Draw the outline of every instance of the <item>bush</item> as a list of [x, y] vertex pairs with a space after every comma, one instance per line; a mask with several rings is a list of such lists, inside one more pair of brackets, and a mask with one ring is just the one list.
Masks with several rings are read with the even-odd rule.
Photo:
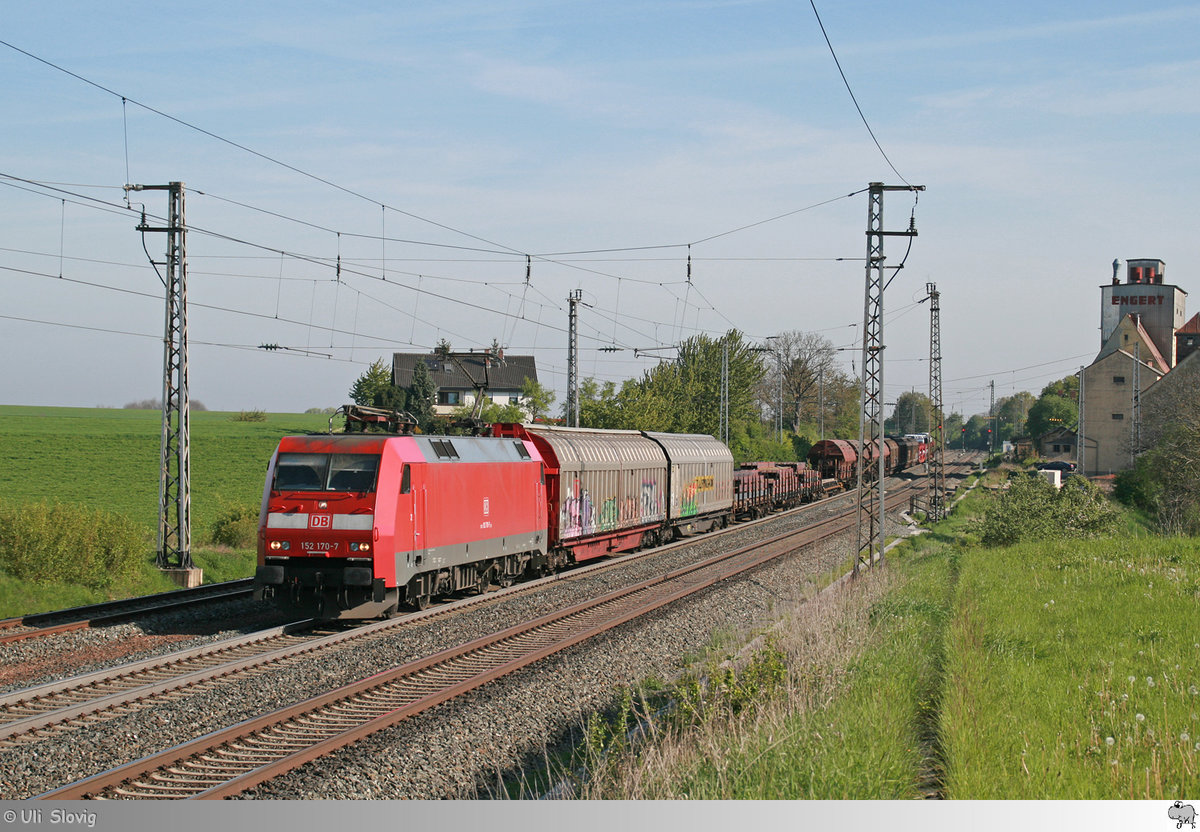
[[149, 561], [150, 545], [143, 529], [122, 515], [74, 504], [38, 502], [12, 507], [0, 507], [0, 568], [12, 576], [36, 582], [61, 582], [102, 589], [133, 579]]
[[250, 411], [241, 411], [237, 414], [231, 417], [232, 421], [239, 422], [265, 422], [267, 419], [266, 413], [261, 410], [254, 410]]
[[1056, 489], [1043, 477], [1022, 475], [1011, 480], [1009, 486], [986, 511], [982, 523], [982, 542], [989, 546], [1004, 546], [1032, 540], [1097, 537], [1112, 534], [1117, 526], [1118, 514], [1092, 482], [1081, 476], [1069, 476], [1060, 489]]
[[212, 539], [214, 543], [237, 549], [252, 548], [256, 546], [260, 507], [224, 503], [212, 529]]

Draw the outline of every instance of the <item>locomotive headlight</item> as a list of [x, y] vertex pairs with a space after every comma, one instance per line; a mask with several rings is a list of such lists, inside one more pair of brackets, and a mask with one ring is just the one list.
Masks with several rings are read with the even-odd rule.
[[269, 545], [270, 549], [275, 550], [290, 550], [290, 542], [286, 541], [272, 540]]
[[370, 551], [371, 545], [370, 543], [358, 543], [352, 542], [350, 545], [350, 550], [356, 552], [366, 552]]

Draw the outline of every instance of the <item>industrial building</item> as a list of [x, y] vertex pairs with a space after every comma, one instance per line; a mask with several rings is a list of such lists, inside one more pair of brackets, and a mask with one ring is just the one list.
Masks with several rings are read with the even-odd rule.
[[1125, 283], [1119, 282], [1119, 261], [1114, 261], [1112, 283], [1101, 286], [1101, 348], [1094, 361], [1082, 370], [1080, 420], [1075, 442], [1082, 436], [1084, 474], [1109, 474], [1132, 467], [1142, 405], [1152, 389], [1161, 384], [1173, 386], [1172, 371], [1181, 360], [1200, 346], [1200, 315], [1185, 324], [1187, 291], [1164, 282], [1165, 264], [1157, 259], [1127, 260]]

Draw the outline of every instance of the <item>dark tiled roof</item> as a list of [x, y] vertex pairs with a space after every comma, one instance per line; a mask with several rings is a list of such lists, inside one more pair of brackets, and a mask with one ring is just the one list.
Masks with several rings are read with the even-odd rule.
[[1186, 323], [1182, 327], [1176, 331], [1176, 334], [1200, 334], [1200, 312], [1194, 316]]
[[484, 353], [453, 353], [474, 379], [468, 377], [453, 360], [432, 354], [395, 353], [393, 357], [393, 383], [401, 387], [411, 386], [414, 368], [419, 360], [429, 367], [431, 380], [437, 388], [445, 390], [474, 390], [476, 382], [488, 381], [487, 389], [492, 391], [507, 390], [520, 390], [526, 378], [537, 381], [536, 363], [533, 356], [508, 355], [501, 359], [489, 358], [490, 366], [485, 369], [484, 363], [486, 358]]

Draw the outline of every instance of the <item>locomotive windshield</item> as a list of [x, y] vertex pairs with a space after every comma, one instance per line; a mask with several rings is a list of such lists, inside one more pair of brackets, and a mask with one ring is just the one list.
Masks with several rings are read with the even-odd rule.
[[374, 491], [380, 456], [368, 454], [284, 453], [280, 453], [277, 460], [272, 491], [368, 492]]

